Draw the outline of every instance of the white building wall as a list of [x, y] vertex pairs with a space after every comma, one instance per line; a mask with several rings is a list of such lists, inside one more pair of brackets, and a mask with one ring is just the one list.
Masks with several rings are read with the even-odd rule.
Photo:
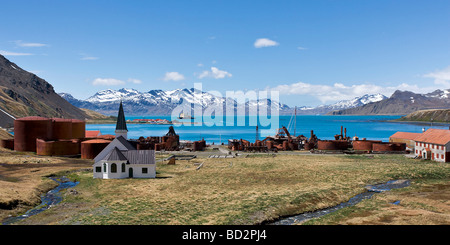
[[[125, 172], [122, 172], [122, 164], [125, 161], [107, 161], [103, 160], [98, 162], [93, 165], [93, 178], [110, 179], [119, 179], [128, 178], [130, 169], [131, 167], [133, 170], [133, 178], [156, 178], [156, 164], [125, 164]], [[111, 164], [115, 163], [117, 167], [117, 172], [112, 174], [111, 169]], [[96, 167], [101, 167], [101, 172], [96, 172]], [[147, 173], [143, 173], [141, 168], [147, 168]], [[104, 170], [104, 164], [106, 164], [106, 173]]]
[[428, 149], [430, 152], [430, 156], [426, 157], [429, 159], [440, 162], [445, 162], [446, 160], [446, 153], [450, 148], [450, 142], [445, 145], [439, 145], [430, 143], [420, 142], [416, 142], [415, 149], [415, 156], [418, 156], [423, 157], [424, 151], [425, 153]]
[[[156, 164], [129, 164], [129, 167], [133, 168], [133, 178], [155, 178], [156, 176]], [[142, 173], [142, 168], [147, 168], [147, 173]]]

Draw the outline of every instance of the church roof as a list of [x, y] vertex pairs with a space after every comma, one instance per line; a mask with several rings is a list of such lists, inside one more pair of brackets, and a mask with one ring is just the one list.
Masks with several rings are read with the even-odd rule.
[[114, 160], [126, 161], [127, 159], [120, 150], [116, 147], [113, 147], [115, 148], [111, 150], [110, 153], [107, 154], [103, 160], [116, 161]]
[[155, 161], [154, 150], [131, 150], [129, 151], [122, 151], [122, 152], [126, 157], [128, 160], [130, 164], [155, 164]]
[[136, 148], [128, 141], [122, 136], [120, 136], [116, 138], [127, 150], [136, 150]]
[[133, 164], [155, 164], [155, 160], [154, 151], [152, 150], [126, 150], [122, 151], [120, 150], [116, 147], [115, 147], [101, 160], [114, 161], [128, 161], [128, 163]]
[[116, 130], [127, 130], [126, 122], [123, 109], [122, 100], [120, 103], [118, 115], [117, 119]]

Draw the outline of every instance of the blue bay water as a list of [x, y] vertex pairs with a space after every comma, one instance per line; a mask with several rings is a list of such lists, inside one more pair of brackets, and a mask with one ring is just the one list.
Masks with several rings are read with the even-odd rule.
[[[372, 140], [379, 140], [388, 141], [390, 136], [398, 131], [421, 133], [423, 127], [430, 128], [430, 124], [414, 124], [387, 122], [387, 120], [397, 119], [401, 116], [336, 116], [314, 115], [300, 115], [296, 117], [296, 135], [302, 134], [309, 138], [312, 129], [318, 138], [323, 140], [334, 139], [334, 135], [339, 134], [341, 125], [347, 129], [347, 136], [353, 137], [366, 138]], [[175, 129], [176, 133], [180, 135], [180, 140], [194, 141], [204, 139], [208, 144], [215, 143], [215, 144], [226, 143], [228, 139], [244, 139], [254, 143], [256, 136], [256, 125], [251, 123], [251, 120], [259, 121], [257, 117], [247, 116], [236, 116], [234, 119], [234, 127], [227, 123], [226, 119], [222, 120], [223, 126], [191, 125], [173, 125]], [[151, 136], [162, 136], [166, 134], [171, 125], [137, 124], [127, 123], [129, 139], [136, 139], [142, 136], [146, 137]], [[260, 132], [259, 139], [261, 140], [270, 135], [275, 135], [277, 128], [283, 126], [288, 127], [292, 117], [290, 116], [279, 116], [278, 127], [264, 127], [259, 124]], [[86, 130], [100, 130], [102, 134], [114, 134], [115, 124], [86, 124]], [[156, 119], [158, 118], [170, 120], [170, 116], [147, 116], [145, 117], [127, 117], [126, 120], [132, 120], [137, 118]], [[448, 126], [438, 125], [434, 124], [432, 128], [437, 128], [448, 129]], [[245, 120], [245, 126], [238, 126], [238, 120]], [[292, 134], [295, 132], [292, 126], [288, 131]], [[266, 129], [268, 132], [261, 131]]]

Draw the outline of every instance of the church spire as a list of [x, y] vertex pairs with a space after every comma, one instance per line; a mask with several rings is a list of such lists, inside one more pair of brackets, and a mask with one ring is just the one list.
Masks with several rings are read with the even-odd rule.
[[116, 137], [121, 136], [123, 136], [126, 140], [127, 138], [127, 134], [128, 130], [127, 129], [126, 122], [123, 109], [122, 101], [120, 101], [120, 103], [118, 115], [117, 120], [115, 134], [116, 132]]

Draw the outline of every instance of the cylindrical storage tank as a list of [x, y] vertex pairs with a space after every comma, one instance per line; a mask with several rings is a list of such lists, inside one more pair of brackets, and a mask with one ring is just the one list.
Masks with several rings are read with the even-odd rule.
[[52, 119], [34, 116], [16, 119], [14, 122], [14, 150], [19, 151], [27, 151], [36, 152], [36, 139], [40, 138], [41, 139], [47, 140], [52, 138]]
[[80, 139], [85, 138], [86, 135], [85, 134], [86, 130], [85, 121], [76, 119], [72, 119], [72, 138], [75, 139]]
[[372, 151], [375, 152], [389, 152], [396, 151], [396, 145], [391, 143], [374, 143], [372, 146]]
[[0, 147], [6, 148], [7, 149], [14, 150], [14, 139], [3, 139], [1, 140], [0, 141]]
[[55, 141], [45, 141], [41, 139], [36, 139], [36, 153], [37, 155], [46, 156], [50, 156], [54, 155], [53, 153], [53, 149]]
[[353, 148], [354, 150], [367, 151], [371, 151], [374, 143], [381, 143], [381, 141], [367, 140], [355, 140], [357, 141], [353, 141]]
[[339, 149], [337, 143], [335, 141], [321, 140], [319, 141], [318, 142], [318, 150], [337, 150]]
[[288, 142], [287, 141], [283, 141], [282, 148], [284, 151], [288, 150]]
[[93, 139], [95, 140], [90, 140], [82, 142], [81, 143], [81, 158], [84, 159], [94, 159], [108, 144], [112, 141], [100, 139]]
[[273, 148], [273, 141], [266, 141], [266, 145], [269, 150]]
[[193, 144], [193, 151], [199, 151], [200, 149], [199, 142], [198, 141], [194, 141]]
[[72, 139], [72, 120], [70, 119], [56, 118], [52, 118], [53, 128], [53, 139], [57, 140], [62, 139]]

